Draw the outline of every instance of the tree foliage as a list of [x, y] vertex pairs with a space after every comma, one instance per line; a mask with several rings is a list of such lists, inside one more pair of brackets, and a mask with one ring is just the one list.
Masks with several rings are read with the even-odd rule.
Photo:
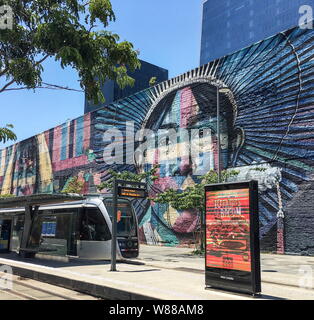
[[157, 77], [151, 77], [151, 79], [149, 81], [149, 86], [154, 86], [155, 85], [157, 81]]
[[15, 133], [11, 130], [13, 127], [13, 125], [11, 124], [7, 124], [5, 127], [1, 128], [0, 129], [0, 142], [5, 143], [9, 140], [16, 140], [17, 138]]
[[151, 170], [139, 174], [130, 172], [128, 171], [117, 172], [111, 169], [107, 171], [109, 173], [111, 177], [106, 181], [98, 185], [97, 188], [100, 191], [104, 189], [106, 189], [110, 191], [113, 191], [113, 185], [114, 179], [124, 180], [128, 181], [139, 182], [147, 182], [149, 179], [153, 181], [159, 178], [156, 176], [156, 172], [159, 166], [155, 165]]
[[[206, 174], [198, 178], [201, 182], [182, 190], [176, 190], [171, 188], [159, 193], [154, 197], [148, 198], [151, 200], [158, 203], [162, 203], [171, 205], [175, 209], [179, 211], [193, 209], [197, 209], [201, 214], [205, 212], [205, 186], [209, 184], [213, 184], [218, 182], [218, 174], [215, 170], [211, 170]], [[149, 180], [154, 181], [158, 179], [157, 170], [160, 165], [155, 165], [151, 170], [139, 174], [130, 172], [129, 171], [117, 172], [111, 169], [107, 172], [111, 175], [111, 178], [97, 186], [98, 190], [108, 189], [112, 192], [114, 179], [141, 182]], [[221, 178], [224, 183], [230, 178], [238, 175], [239, 171], [231, 169], [233, 170], [223, 170], [221, 173]]]
[[[205, 241], [204, 223], [205, 213], [205, 186], [211, 184], [218, 183], [218, 173], [214, 170], [210, 170], [208, 173], [200, 177], [199, 178], [200, 182], [183, 190], [179, 190], [169, 189], [161, 193], [159, 193], [153, 198], [149, 199], [155, 201], [153, 202], [168, 204], [175, 209], [180, 211], [184, 210], [197, 209], [199, 213], [200, 219], [200, 231], [199, 248], [195, 250], [195, 253], [204, 253]], [[236, 176], [239, 174], [239, 171], [231, 169], [232, 170], [222, 170], [221, 175], [222, 182], [226, 182], [228, 178]]]
[[12, 8], [13, 16], [13, 28], [0, 30], [0, 93], [10, 89], [13, 84], [30, 89], [39, 88], [42, 84], [43, 61], [52, 56], [60, 64], [62, 68], [71, 67], [77, 71], [80, 79], [80, 86], [86, 92], [88, 100], [93, 100], [94, 104], [105, 101], [100, 89], [101, 84], [108, 79], [115, 80], [122, 88], [127, 85], [133, 85], [134, 81], [127, 73], [128, 69], [133, 71], [140, 66], [137, 54], [130, 42], [126, 41], [119, 42], [119, 36], [106, 30], [110, 22], [116, 20], [110, 0], [0, 0], [0, 6], [4, 4], [8, 5]]
[[61, 193], [72, 193], [81, 194], [83, 190], [84, 184], [84, 182], [83, 181], [79, 181], [78, 177], [71, 177], [66, 184], [62, 190]]
[[[184, 190], [175, 190], [170, 188], [163, 192], [157, 194], [155, 198], [151, 198], [154, 202], [161, 203], [165, 203], [171, 205], [175, 209], [180, 211], [182, 210], [197, 209], [203, 215], [205, 211], [205, 186], [209, 184], [213, 184], [218, 182], [218, 173], [214, 170], [210, 170], [208, 173], [200, 177], [201, 182], [189, 187]], [[221, 178], [224, 183], [229, 178], [238, 175], [240, 171], [234, 170], [223, 170], [221, 173]]]
[[11, 198], [16, 196], [12, 194], [2, 194], [1, 196], [0, 194], [0, 199], [3, 198], [3, 199], [7, 198]]
[[[178, 211], [194, 209], [197, 209], [201, 218], [201, 231], [203, 231], [203, 224], [205, 212], [205, 186], [211, 184], [218, 183], [218, 174], [215, 170], [211, 170], [206, 174], [198, 178], [200, 182], [183, 190], [176, 190], [171, 188], [159, 193], [154, 197], [150, 197], [149, 200], [158, 203], [168, 204]], [[125, 171], [121, 172], [117, 172], [113, 170], [109, 170], [111, 177], [108, 181], [104, 182], [97, 186], [98, 190], [108, 189], [112, 191], [114, 179], [118, 179], [138, 182], [149, 181], [154, 181], [158, 179], [157, 170], [160, 165], [156, 165], [149, 171], [138, 174]], [[230, 178], [238, 175], [239, 171], [231, 169], [232, 170], [223, 170], [221, 173], [221, 178], [224, 183]], [[203, 253], [205, 240], [204, 235], [202, 233], [198, 244], [200, 247], [194, 253]]]
[[[178, 211], [194, 209], [198, 210], [200, 216], [201, 226], [201, 231], [203, 231], [203, 224], [205, 212], [205, 186], [209, 184], [213, 184], [218, 182], [218, 174], [215, 170], [211, 170], [206, 174], [198, 178], [200, 182], [183, 190], [168, 189], [159, 193], [154, 197], [150, 197], [149, 200], [158, 203], [168, 204]], [[149, 171], [138, 174], [126, 171], [121, 172], [117, 172], [113, 170], [109, 170], [111, 178], [97, 186], [98, 190], [107, 189], [113, 191], [113, 183], [114, 179], [118, 179], [138, 182], [149, 181], [154, 181], [158, 179], [157, 170], [160, 165], [156, 165]], [[238, 175], [239, 171], [231, 169], [232, 170], [223, 170], [221, 173], [221, 178], [224, 183], [230, 178]], [[194, 253], [203, 253], [205, 240], [204, 235], [202, 232], [198, 244], [200, 247]]]

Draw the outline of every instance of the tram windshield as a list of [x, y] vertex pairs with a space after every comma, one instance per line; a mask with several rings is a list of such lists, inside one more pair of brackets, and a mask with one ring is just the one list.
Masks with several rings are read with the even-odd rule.
[[[117, 205], [117, 236], [120, 237], [133, 237], [137, 236], [136, 231], [137, 226], [135, 218], [129, 201], [119, 199]], [[112, 221], [113, 211], [113, 204], [112, 199], [103, 200], [109, 215]]]

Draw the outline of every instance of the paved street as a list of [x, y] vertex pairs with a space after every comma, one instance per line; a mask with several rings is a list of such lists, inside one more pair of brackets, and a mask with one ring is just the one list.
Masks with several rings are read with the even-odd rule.
[[[75, 291], [56, 286], [26, 278], [22, 278], [18, 276], [13, 276], [13, 282], [9, 288], [5, 289], [0, 289], [0, 300], [97, 300], [97, 298]], [[4, 274], [2, 272], [1, 276]]]
[[[171, 299], [178, 300], [242, 300], [253, 299], [250, 296], [210, 289], [204, 290], [205, 285], [204, 276], [204, 257], [192, 255], [192, 249], [184, 248], [161, 247], [141, 245], [139, 258], [130, 263], [117, 263], [117, 272], [110, 272], [110, 261], [92, 261], [74, 260], [69, 262], [53, 261], [38, 259], [22, 259], [14, 255], [0, 255], [0, 264], [11, 265], [17, 272], [21, 272], [28, 277], [34, 277], [44, 282], [51, 282], [91, 295], [111, 300], [156, 299], [167, 300]], [[267, 254], [262, 254], [262, 295], [259, 299], [291, 299], [296, 300], [301, 299], [314, 300], [313, 278], [309, 273], [306, 282], [301, 282], [304, 270], [313, 271], [314, 257], [300, 256], [286, 256]], [[78, 296], [69, 294], [64, 296], [74, 298]], [[45, 300], [44, 294], [38, 296]], [[301, 285], [306, 283], [307, 287], [301, 287]], [[80, 296], [82, 300], [86, 296]], [[61, 292], [51, 291], [60, 294]]]
[[[314, 257], [308, 256], [301, 256], [269, 254], [261, 254], [261, 273], [262, 281], [265, 289], [265, 284], [275, 284], [294, 287], [298, 287], [302, 284], [304, 284], [304, 273], [307, 277], [305, 282], [307, 287], [306, 295], [310, 294], [310, 299], [314, 299], [314, 291], [309, 290], [314, 288]], [[193, 255], [193, 249], [188, 248], [154, 247], [143, 245], [141, 247], [139, 259], [143, 261], [147, 265], [158, 266], [179, 271], [204, 274], [205, 262], [204, 257]]]
[[[169, 268], [176, 268], [189, 265], [189, 267], [203, 270], [205, 262], [203, 257], [193, 254], [193, 249], [189, 248], [179, 248], [156, 246], [141, 245], [139, 259], [145, 261], [145, 263], [151, 265], [161, 263], [166, 263]], [[261, 254], [261, 268], [262, 274], [273, 273], [277, 273], [291, 275], [296, 275], [300, 272], [300, 268], [306, 266], [313, 269], [314, 273], [314, 257], [308, 256], [300, 256], [269, 254]], [[277, 277], [274, 274], [273, 277]]]

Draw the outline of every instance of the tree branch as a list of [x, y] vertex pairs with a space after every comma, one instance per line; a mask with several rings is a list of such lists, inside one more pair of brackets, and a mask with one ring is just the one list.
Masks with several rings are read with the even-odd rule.
[[50, 55], [48, 54], [45, 56], [40, 60], [35, 63], [35, 65], [37, 65], [41, 63], [47, 59]]
[[[65, 90], [79, 92], [84, 92], [84, 90], [75, 89], [64, 86], [56, 85], [46, 83], [42, 82], [47, 86], [38, 86], [35, 88], [33, 89], [42, 89], [59, 90]], [[18, 87], [16, 88], [11, 88], [4, 90], [7, 91], [15, 91], [20, 90], [31, 89], [27, 87]]]
[[43, 84], [47, 86], [47, 87], [44, 88], [51, 89], [56, 89], [67, 90], [79, 92], [84, 92], [84, 90], [75, 89], [67, 87], [68, 86], [63, 86], [51, 84], [43, 82]]
[[[14, 77], [11, 81], [10, 81], [0, 89], [0, 93], [4, 91], [8, 91], [8, 89], [5, 89], [14, 83], [15, 81]], [[46, 60], [50, 55], [48, 54], [46, 55], [41, 59], [36, 62], [35, 62], [34, 66], [36, 66], [40, 64]], [[2, 76], [7, 72], [8, 68], [5, 68], [0, 74], [0, 76]], [[9, 90], [13, 90], [15, 89], [11, 89]]]
[[4, 87], [0, 89], [0, 93], [6, 90], [6, 88], [13, 84], [15, 81], [13, 78], [12, 80], [5, 85], [4, 86]]

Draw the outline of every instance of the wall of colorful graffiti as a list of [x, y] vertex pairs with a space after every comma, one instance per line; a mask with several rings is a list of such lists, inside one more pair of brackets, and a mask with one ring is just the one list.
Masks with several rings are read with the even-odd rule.
[[90, 150], [91, 115], [87, 114], [77, 119], [73, 120], [37, 135], [0, 151], [0, 178], [1, 194], [28, 195], [34, 193], [61, 191], [68, 180], [74, 175], [85, 181], [84, 190], [86, 193], [92, 183], [93, 177], [98, 177], [94, 173], [93, 159]]
[[[203, 168], [215, 169], [218, 165], [216, 123], [216, 104], [217, 86], [226, 87], [228, 91], [220, 94], [221, 116], [221, 140], [222, 164], [224, 168], [238, 168], [237, 180], [255, 179], [259, 181], [260, 236], [262, 250], [291, 253], [314, 254], [314, 182], [313, 178], [314, 150], [314, 31], [294, 28], [203, 66], [76, 119], [0, 151], [0, 182], [1, 194], [13, 193], [18, 195], [39, 192], [61, 191], [71, 176], [78, 176], [84, 183], [84, 191], [96, 192], [95, 185], [109, 178], [108, 169], [139, 171], [147, 170], [154, 163], [159, 163], [158, 179], [150, 184], [150, 195], [169, 188], [182, 190], [198, 182]], [[196, 210], [177, 211], [167, 205], [135, 200], [134, 206], [138, 215], [142, 242], [175, 246], [192, 245], [199, 226], [199, 214]], [[134, 126], [134, 132], [143, 128], [155, 131], [166, 129], [177, 131], [176, 147], [180, 154], [172, 154], [169, 139], [159, 149], [147, 144], [146, 152], [153, 160], [150, 165], [134, 160], [131, 138]], [[110, 165], [104, 161], [104, 150], [114, 142], [105, 138], [105, 133], [114, 127], [123, 133], [119, 140], [127, 142], [120, 151], [125, 161]], [[188, 152], [194, 145], [193, 138], [180, 133], [185, 128], [190, 134], [192, 129], [209, 129], [210, 133], [197, 161]], [[135, 151], [141, 146], [141, 142], [134, 142]]]

